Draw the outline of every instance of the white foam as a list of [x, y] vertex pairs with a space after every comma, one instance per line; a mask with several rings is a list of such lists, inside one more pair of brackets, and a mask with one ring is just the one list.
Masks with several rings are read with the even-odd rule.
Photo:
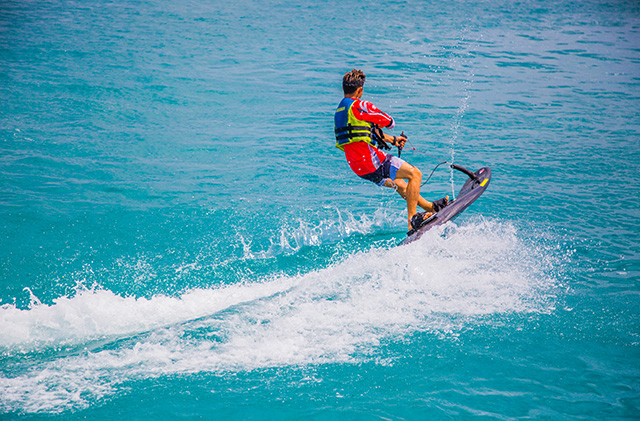
[[266, 249], [254, 244], [250, 240], [238, 235], [243, 247], [244, 257], [249, 259], [262, 258], [269, 258], [277, 255], [294, 253], [306, 246], [315, 246], [338, 241], [355, 233], [364, 234], [370, 233], [377, 228], [396, 227], [400, 223], [404, 222], [405, 215], [394, 215], [382, 209], [378, 209], [371, 215], [354, 215], [349, 212], [336, 209], [328, 209], [336, 214], [312, 223], [304, 219], [297, 220], [292, 223], [288, 222], [281, 226], [277, 238], [270, 240], [270, 243]]
[[178, 297], [157, 295], [150, 299], [119, 296], [108, 290], [80, 288], [76, 294], [71, 297], [61, 297], [53, 300], [53, 305], [43, 305], [33, 294], [29, 310], [18, 309], [15, 305], [5, 304], [0, 309], [0, 347], [9, 347], [19, 345], [23, 352], [35, 347], [41, 347], [51, 344], [66, 345], [106, 336], [119, 336], [146, 331], [157, 327], [189, 320], [217, 312], [240, 303], [271, 295], [289, 287], [285, 278], [277, 282], [245, 284], [240, 284], [208, 289], [194, 289]]
[[419, 241], [403, 247], [358, 252], [327, 268], [298, 276], [286, 276], [254, 283], [191, 291], [179, 297], [156, 296], [148, 300], [118, 296], [108, 291], [83, 291], [72, 298], [60, 298], [52, 306], [37, 305], [28, 311], [4, 306], [0, 311], [1, 329], [12, 329], [3, 340], [10, 356], [20, 346], [89, 340], [102, 335], [126, 335], [120, 342], [109, 347], [82, 350], [34, 365], [11, 377], [0, 377], [0, 406], [28, 411], [55, 411], [86, 405], [117, 390], [122, 382], [174, 373], [239, 371], [279, 366], [357, 362], [376, 358], [377, 347], [382, 340], [400, 338], [418, 331], [432, 332], [445, 340], [471, 324], [487, 322], [487, 315], [511, 313], [548, 312], [553, 308], [555, 281], [549, 274], [553, 262], [544, 258], [544, 252], [522, 240], [513, 225], [480, 219], [463, 227], [447, 226], [448, 234], [432, 230]]

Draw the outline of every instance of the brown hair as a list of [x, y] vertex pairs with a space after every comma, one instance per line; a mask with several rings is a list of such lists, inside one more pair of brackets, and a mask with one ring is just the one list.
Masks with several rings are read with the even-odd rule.
[[351, 71], [344, 74], [342, 84], [345, 95], [355, 92], [358, 88], [363, 86], [366, 78], [365, 74], [360, 70], [354, 69]]

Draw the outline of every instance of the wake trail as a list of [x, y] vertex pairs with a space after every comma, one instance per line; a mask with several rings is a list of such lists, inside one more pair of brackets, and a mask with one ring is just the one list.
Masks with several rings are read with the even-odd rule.
[[[428, 332], [445, 340], [454, 339], [469, 326], [492, 322], [492, 315], [546, 313], [554, 309], [557, 282], [553, 275], [556, 262], [552, 248], [532, 242], [510, 223], [478, 218], [462, 227], [451, 224], [430, 231], [420, 240], [402, 247], [383, 247], [352, 253], [325, 268], [298, 275], [285, 275], [217, 288], [191, 290], [177, 297], [158, 295], [149, 299], [119, 296], [107, 290], [89, 290], [58, 300], [52, 305], [38, 304], [26, 311], [4, 306], [0, 309], [3, 361], [11, 368], [0, 375], [0, 408], [30, 412], [58, 412], [73, 408], [81, 408], [115, 393], [131, 381], [183, 373], [227, 373], [279, 367], [293, 367], [322, 364], [356, 364], [368, 361], [382, 361], [379, 348], [384, 341], [405, 338], [416, 332]], [[49, 357], [39, 360], [34, 358], [22, 364], [25, 349], [88, 342], [103, 335], [125, 335], [126, 339], [88, 348], [77, 347], [71, 354], [48, 352]]]

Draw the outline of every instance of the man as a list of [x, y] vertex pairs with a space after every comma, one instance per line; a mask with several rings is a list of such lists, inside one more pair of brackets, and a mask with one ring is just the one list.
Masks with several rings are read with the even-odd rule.
[[[355, 69], [344, 74], [343, 81], [344, 96], [335, 113], [335, 121], [336, 147], [344, 152], [351, 169], [359, 176], [382, 186], [394, 188], [407, 201], [408, 221], [408, 230], [417, 229], [424, 220], [448, 204], [448, 196], [432, 203], [420, 196], [420, 189], [422, 174], [418, 169], [398, 157], [383, 152], [379, 148], [391, 149], [386, 143], [402, 148], [407, 140], [404, 136], [395, 137], [383, 133], [380, 127], [393, 128], [396, 122], [391, 117], [369, 102], [361, 100], [366, 75], [360, 70]], [[417, 213], [417, 206], [426, 211]]]

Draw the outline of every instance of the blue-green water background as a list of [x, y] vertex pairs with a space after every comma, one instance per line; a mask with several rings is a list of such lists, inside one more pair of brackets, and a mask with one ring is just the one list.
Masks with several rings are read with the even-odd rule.
[[[397, 1], [371, 2], [191, 1], [88, 1], [3, 1], [0, 7], [0, 418], [49, 419], [446, 419], [450, 418], [635, 419], [640, 417], [640, 8], [635, 1]], [[489, 165], [494, 174], [488, 192], [455, 222], [408, 247], [394, 248], [404, 235], [406, 211], [399, 196], [356, 178], [333, 143], [332, 115], [341, 96], [340, 75], [356, 66], [368, 74], [365, 97], [393, 116], [418, 150], [474, 168]], [[445, 170], [439, 170], [422, 193], [432, 199], [459, 189], [464, 179]], [[402, 156], [428, 174], [438, 161], [408, 148]]]

